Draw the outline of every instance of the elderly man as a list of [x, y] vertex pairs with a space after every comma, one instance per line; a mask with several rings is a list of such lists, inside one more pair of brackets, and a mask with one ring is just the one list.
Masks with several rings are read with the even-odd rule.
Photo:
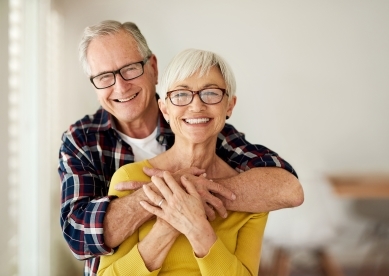
[[[86, 260], [84, 275], [95, 275], [99, 264], [99, 256], [112, 253], [116, 247], [146, 221], [151, 218], [151, 214], [144, 210], [138, 202], [148, 199], [141, 189], [123, 198], [114, 198], [107, 195], [112, 175], [120, 166], [139, 160], [148, 159], [168, 149], [174, 143], [174, 137], [167, 122], [162, 117], [157, 104], [156, 85], [158, 81], [157, 57], [150, 50], [145, 39], [135, 24], [129, 22], [122, 24], [115, 21], [104, 21], [96, 25], [86, 28], [80, 46], [80, 58], [85, 71], [89, 76], [101, 105], [95, 114], [86, 116], [74, 124], [63, 134], [58, 169], [62, 184], [61, 193], [61, 226], [65, 238], [77, 259]], [[227, 123], [219, 135], [216, 153], [241, 174], [229, 179], [207, 179], [198, 168], [189, 168], [185, 171], [173, 172], [177, 177], [184, 174], [194, 183], [203, 199], [208, 219], [213, 220], [216, 212], [224, 218], [227, 210], [254, 212], [264, 212], [283, 208], [299, 206], [303, 201], [303, 192], [296, 173], [290, 165], [274, 152], [261, 145], [253, 145], [246, 141], [243, 135]], [[122, 183], [122, 189], [134, 189], [140, 183]], [[156, 170], [144, 172], [150, 175], [162, 173]]]

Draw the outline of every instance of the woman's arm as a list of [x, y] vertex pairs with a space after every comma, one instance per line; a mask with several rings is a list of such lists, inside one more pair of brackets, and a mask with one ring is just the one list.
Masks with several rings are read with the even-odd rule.
[[[180, 233], [161, 219], [159, 219], [152, 227], [149, 233], [139, 243], [139, 230], [136, 231], [121, 244], [118, 249], [113, 255], [101, 257], [99, 268], [98, 275], [126, 275], [130, 272], [131, 275], [157, 275], [162, 264], [175, 240]], [[121, 197], [126, 196], [131, 192], [120, 192], [115, 190], [115, 185], [121, 182], [135, 179], [142, 180], [148, 176], [143, 175], [142, 169], [143, 163], [133, 163], [120, 168], [114, 175], [110, 187], [109, 194]], [[144, 209], [140, 207], [143, 211]]]
[[113, 255], [107, 256], [102, 256], [99, 267], [98, 274], [100, 276], [129, 275], [158, 275], [159, 272], [166, 257], [179, 234], [178, 232], [165, 222], [164, 223], [160, 218], [153, 226], [150, 232], [145, 236], [143, 240], [139, 242], [138, 231], [122, 243], [117, 251]]
[[[196, 258], [202, 275], [215, 275], [213, 274], [241, 276], [252, 275], [258, 275], [261, 252], [262, 242], [265, 226], [267, 221], [268, 213], [253, 214], [236, 212], [228, 218], [228, 222], [230, 225], [230, 231], [235, 232], [235, 226], [237, 229], [237, 236], [236, 240], [230, 237], [226, 237], [220, 232], [220, 236], [210, 250], [209, 254], [202, 258]], [[241, 224], [243, 220], [245, 223]]]
[[[184, 176], [181, 180], [184, 189], [179, 186], [169, 172], [163, 172], [163, 179], [156, 177], [152, 177], [152, 181], [160, 191], [164, 199], [161, 204], [161, 196], [156, 194], [146, 186], [144, 189], [145, 193], [153, 204], [142, 202], [141, 203], [144, 208], [157, 216], [162, 218], [186, 236], [192, 247], [201, 271], [201, 275], [211, 275], [215, 274], [222, 275], [257, 275], [260, 258], [262, 239], [267, 219], [267, 213], [253, 214], [237, 212], [232, 214], [228, 221], [229, 225], [224, 227], [229, 229], [229, 235], [221, 234], [221, 238], [217, 236], [211, 224], [207, 221], [204, 209], [199, 195], [191, 182], [187, 181]], [[235, 235], [230, 233], [238, 233]]]

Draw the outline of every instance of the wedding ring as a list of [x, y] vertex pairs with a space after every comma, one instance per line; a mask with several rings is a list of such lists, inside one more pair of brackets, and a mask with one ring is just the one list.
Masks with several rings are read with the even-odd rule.
[[165, 199], [162, 198], [160, 202], [159, 201], [158, 205], [160, 208]]

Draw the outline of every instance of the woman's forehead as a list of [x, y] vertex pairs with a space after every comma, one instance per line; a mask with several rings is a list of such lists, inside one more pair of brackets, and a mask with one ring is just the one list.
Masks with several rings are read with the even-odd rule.
[[179, 86], [196, 87], [206, 87], [210, 86], [215, 85], [221, 88], [225, 88], [225, 81], [223, 76], [220, 71], [220, 69], [214, 66], [212, 67], [211, 67], [209, 71], [202, 74], [200, 71], [197, 71], [192, 75], [182, 80], [178, 80], [174, 82], [173, 83], [170, 88]]

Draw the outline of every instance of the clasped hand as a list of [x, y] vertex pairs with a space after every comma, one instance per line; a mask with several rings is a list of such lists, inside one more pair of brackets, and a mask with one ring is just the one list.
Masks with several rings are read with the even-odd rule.
[[[207, 218], [211, 221], [215, 219], [215, 211], [223, 218], [227, 218], [227, 211], [223, 203], [219, 198], [220, 197], [230, 200], [235, 200], [236, 196], [228, 189], [222, 185], [216, 182], [210, 180], [205, 178], [204, 170], [192, 167], [194, 168], [184, 169], [171, 174], [169, 174], [182, 190], [182, 181], [183, 177], [192, 184], [200, 198]], [[116, 189], [121, 191], [128, 190], [136, 190], [145, 185], [145, 182], [140, 182], [132, 181], [130, 182], [125, 182], [119, 183], [116, 187]], [[160, 178], [164, 178], [164, 171], [157, 169], [153, 169], [145, 167], [142, 170], [151, 177], [156, 176]], [[151, 182], [145, 186], [151, 186], [156, 185]], [[153, 192], [159, 192], [158, 189]], [[154, 204], [157, 205], [159, 201]]]

